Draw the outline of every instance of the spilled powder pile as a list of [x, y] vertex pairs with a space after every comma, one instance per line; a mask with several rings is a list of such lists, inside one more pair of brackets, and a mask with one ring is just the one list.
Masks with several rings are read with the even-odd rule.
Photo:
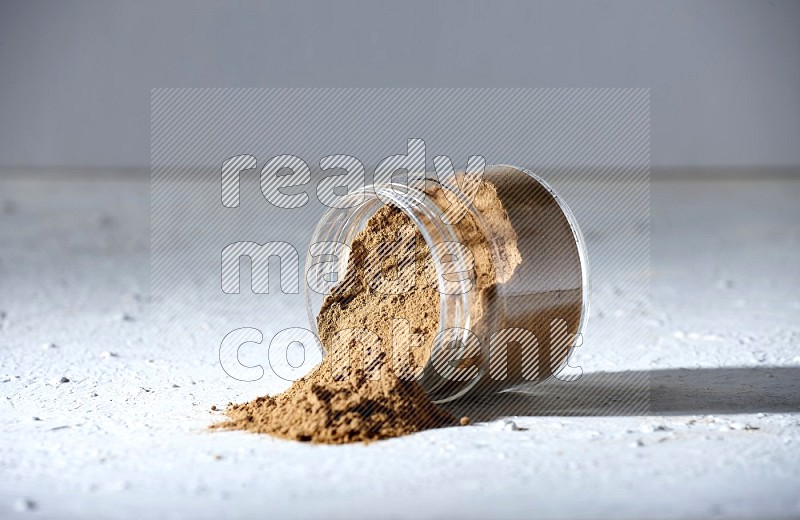
[[[430, 252], [418, 228], [398, 209], [386, 205], [369, 219], [365, 227], [354, 239], [344, 279], [325, 299], [317, 319], [320, 338], [328, 353], [321, 364], [306, 377], [297, 381], [284, 393], [273, 397], [265, 396], [246, 403], [231, 405], [226, 411], [227, 421], [211, 426], [220, 429], [236, 429], [270, 434], [287, 439], [333, 444], [385, 439], [436, 427], [458, 424], [454, 417], [434, 405], [414, 379], [426, 362], [439, 325], [440, 297]], [[356, 333], [351, 329], [367, 329], [369, 333]]]

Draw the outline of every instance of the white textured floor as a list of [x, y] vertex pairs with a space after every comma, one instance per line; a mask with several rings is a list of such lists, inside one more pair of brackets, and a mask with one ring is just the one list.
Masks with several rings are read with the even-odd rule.
[[329, 518], [734, 517], [800, 517], [800, 180], [655, 181], [652, 191], [652, 297], [650, 311], [634, 308], [617, 288], [596, 284], [592, 321], [623, 326], [634, 312], [649, 334], [636, 346], [596, 337], [580, 358], [588, 383], [599, 372], [651, 372], [651, 417], [597, 413], [580, 418], [546, 413], [513, 419], [522, 430], [503, 429], [501, 421], [427, 432], [365, 446], [313, 446], [240, 433], [210, 433], [204, 429], [215, 417], [209, 406], [252, 396], [263, 389], [233, 385], [219, 367], [216, 346], [203, 344], [190, 330], [179, 338], [153, 341], [149, 318], [149, 185], [147, 177], [105, 179], [92, 175], [9, 175], [0, 180], [0, 517], [199, 518], [242, 517]]

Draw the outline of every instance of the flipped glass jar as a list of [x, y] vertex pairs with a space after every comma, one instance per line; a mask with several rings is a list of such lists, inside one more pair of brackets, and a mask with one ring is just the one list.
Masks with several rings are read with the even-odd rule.
[[[585, 243], [572, 212], [552, 188], [529, 170], [500, 164], [486, 168], [480, 182], [445, 185], [429, 178], [415, 189], [402, 185], [372, 185], [363, 193], [349, 195], [324, 214], [313, 233], [306, 264], [306, 306], [312, 331], [319, 336], [316, 319], [325, 295], [321, 287], [332, 288], [342, 278], [348, 263], [349, 246], [368, 219], [387, 203], [399, 209], [417, 226], [431, 253], [441, 299], [438, 332], [431, 345], [429, 357], [417, 381], [435, 403], [443, 403], [467, 396], [482, 396], [524, 384], [540, 382], [558, 373], [567, 363], [571, 351], [579, 342], [589, 311], [589, 277]], [[336, 263], [335, 276], [320, 267], [320, 257]]]

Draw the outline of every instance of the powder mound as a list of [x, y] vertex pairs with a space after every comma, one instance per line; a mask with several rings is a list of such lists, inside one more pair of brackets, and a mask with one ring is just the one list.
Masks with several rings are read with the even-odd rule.
[[458, 424], [456, 418], [433, 404], [416, 381], [430, 354], [430, 349], [439, 326], [440, 296], [430, 252], [418, 228], [398, 209], [387, 205], [374, 214], [353, 240], [344, 278], [325, 299], [317, 319], [320, 338], [327, 352], [323, 362], [304, 378], [297, 381], [285, 392], [274, 397], [265, 396], [246, 403], [232, 405], [226, 410], [227, 420], [211, 427], [217, 429], [239, 429], [293, 440], [332, 444], [366, 442], [399, 436], [427, 429]]

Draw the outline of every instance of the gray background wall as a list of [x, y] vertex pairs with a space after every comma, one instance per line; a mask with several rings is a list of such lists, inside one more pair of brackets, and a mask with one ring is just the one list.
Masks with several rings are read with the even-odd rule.
[[652, 162], [654, 166], [793, 166], [800, 162], [800, 2], [648, 2], [636, 1], [590, 2], [398, 2], [388, 5], [377, 2], [235, 2], [200, 1], [114, 2], [1, 0], [0, 5], [0, 165], [123, 167], [149, 167], [150, 88], [159, 87], [309, 86], [492, 86], [496, 87], [635, 86], [652, 88]]

